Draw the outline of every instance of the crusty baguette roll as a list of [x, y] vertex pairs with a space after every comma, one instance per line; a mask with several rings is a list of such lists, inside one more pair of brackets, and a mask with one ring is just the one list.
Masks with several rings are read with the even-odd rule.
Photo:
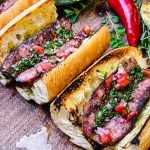
[[44, 75], [42, 78], [35, 82], [31, 88], [21, 88], [17, 87], [18, 92], [26, 99], [28, 100], [33, 99], [36, 103], [41, 104], [46, 103], [50, 101], [56, 97], [66, 86], [84, 70], [102, 55], [103, 52], [109, 47], [110, 37], [109, 30], [105, 27], [104, 27], [100, 29], [100, 30], [87, 40], [83, 42], [76, 52], [73, 53], [63, 61], [54, 68]]
[[[84, 135], [82, 131], [81, 125], [84, 106], [88, 103], [88, 101], [92, 95], [93, 92], [97, 87], [103, 80], [96, 72], [96, 70], [100, 70], [100, 72], [104, 73], [108, 72], [108, 76], [113, 72], [114, 72], [123, 59], [134, 57], [142, 68], [147, 68], [146, 62], [142, 55], [141, 51], [136, 48], [132, 47], [124, 47], [111, 51], [101, 58], [78, 77], [60, 96], [51, 104], [50, 109], [51, 117], [54, 122], [60, 130], [61, 130], [70, 137], [70, 141], [79, 146], [85, 149], [90, 150], [94, 149], [91, 141], [87, 139]], [[143, 109], [136, 122], [133, 129], [117, 144], [113, 146], [109, 147], [105, 147], [106, 150], [124, 150], [129, 148], [135, 148], [139, 150], [147, 150], [150, 145], [150, 130], [148, 129], [150, 122], [146, 123], [149, 118], [150, 113], [150, 100]], [[134, 138], [138, 138], [138, 143], [134, 143]]]
[[13, 19], [17, 16], [22, 12], [28, 8], [29, 7], [30, 7], [37, 2], [41, 0], [17, 0], [12, 6], [1, 14], [0, 15], [0, 30], [6, 25]]
[[56, 20], [57, 17], [56, 8], [54, 4], [54, 0], [40, 0], [40, 1], [31, 6], [26, 9], [12, 20], [5, 26], [0, 30], [0, 63], [2, 63], [8, 53], [13, 49], [23, 42], [31, 37], [36, 33], [47, 26], [48, 25]]

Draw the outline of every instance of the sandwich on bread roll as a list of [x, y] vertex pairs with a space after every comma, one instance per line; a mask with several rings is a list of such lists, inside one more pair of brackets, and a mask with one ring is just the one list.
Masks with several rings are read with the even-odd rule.
[[123, 150], [127, 149], [148, 150], [150, 143], [150, 129], [149, 131], [150, 122], [149, 118], [150, 114], [150, 71], [147, 67], [146, 61], [142, 56], [141, 51], [136, 48], [132, 47], [124, 47], [111, 51], [101, 58], [89, 68], [84, 72], [51, 104], [50, 109], [51, 117], [57, 127], [70, 137], [70, 141], [75, 144], [85, 149], [90, 150], [94, 150], [96, 145], [100, 149], [113, 150]]
[[53, 99], [75, 78], [84, 70], [102, 55], [109, 46], [110, 40], [110, 36], [109, 31], [105, 26], [94, 33], [90, 27], [86, 25], [83, 28], [79, 33], [75, 33], [72, 29], [72, 25], [69, 21], [64, 19], [60, 19], [45, 29], [38, 33], [33, 37], [20, 45], [9, 54], [4, 61], [2, 65], [0, 70], [1, 74], [0, 80], [4, 85], [13, 80], [16, 82], [17, 87], [17, 91], [27, 100], [34, 100], [36, 103], [41, 104], [46, 103]]
[[[54, 0], [25, 0], [27, 1], [19, 0], [13, 0], [9, 2], [14, 2], [14, 4], [8, 9], [0, 14], [0, 64], [4, 61], [5, 57], [10, 53], [10, 51], [17, 47], [20, 44], [34, 35], [41, 30], [46, 27], [53, 22], [56, 21], [57, 16], [56, 9], [54, 2]], [[7, 0], [6, 3], [7, 5]]]

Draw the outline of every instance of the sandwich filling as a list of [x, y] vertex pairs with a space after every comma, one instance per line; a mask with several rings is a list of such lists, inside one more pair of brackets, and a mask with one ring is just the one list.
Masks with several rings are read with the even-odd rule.
[[88, 104], [85, 106], [83, 116], [82, 124], [82, 128], [84, 133], [87, 137], [91, 138], [98, 143], [105, 146], [114, 144], [120, 140], [126, 135], [133, 125], [145, 102], [149, 99], [150, 93], [150, 69], [143, 69], [139, 66], [134, 58], [131, 58], [123, 61], [119, 68], [100, 84], [94, 92]]
[[81, 31], [79, 33], [75, 33], [73, 32], [71, 23], [67, 20], [62, 19], [57, 21], [47, 28], [41, 32], [35, 35], [35, 36], [19, 46], [12, 52], [7, 56], [4, 62], [1, 67], [1, 75], [5, 77], [7, 79], [13, 79], [18, 83], [28, 84], [32, 85], [34, 81], [47, 71], [51, 70], [52, 68], [56, 67], [56, 65], [64, 60], [71, 54], [78, 50], [78, 47], [82, 44], [83, 40], [89, 37], [91, 33], [90, 28], [87, 26]]

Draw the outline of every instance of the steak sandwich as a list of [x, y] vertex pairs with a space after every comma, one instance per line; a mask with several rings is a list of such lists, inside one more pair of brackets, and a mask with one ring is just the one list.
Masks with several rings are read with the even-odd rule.
[[142, 56], [141, 52], [137, 49], [132, 47], [124, 47], [110, 52], [103, 57], [80, 76], [74, 83], [70, 85], [66, 91], [52, 103], [50, 108], [51, 116], [55, 124], [65, 133], [71, 138], [70, 140], [75, 144], [89, 150], [95, 148], [95, 143], [103, 149], [136, 149], [145, 150], [149, 148], [150, 144], [149, 136], [150, 134], [149, 129], [150, 123], [149, 119], [150, 113], [150, 100], [149, 102], [150, 94], [150, 71], [147, 67], [146, 62]]
[[36, 103], [41, 104], [46, 103], [53, 99], [76, 77], [85, 69], [97, 59], [101, 56], [104, 51], [109, 47], [110, 37], [108, 29], [105, 26], [96, 32], [92, 31], [90, 27], [86, 25], [83, 28], [79, 33], [75, 33], [72, 29], [72, 25], [69, 21], [64, 19], [60, 19], [37, 34], [28, 40], [21, 44], [10, 53], [8, 55], [5, 59], [1, 67], [1, 79], [0, 79], [3, 84], [6, 84], [11, 81], [15, 81], [17, 87], [17, 91], [27, 100], [34, 100]]

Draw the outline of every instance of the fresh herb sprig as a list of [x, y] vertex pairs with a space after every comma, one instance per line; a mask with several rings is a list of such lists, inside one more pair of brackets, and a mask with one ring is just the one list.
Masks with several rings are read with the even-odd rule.
[[121, 47], [125, 45], [122, 39], [122, 37], [126, 36], [125, 35], [125, 28], [121, 26], [117, 27], [116, 27], [114, 23], [118, 23], [119, 22], [119, 18], [116, 16], [112, 16], [112, 18], [108, 12], [106, 12], [109, 20], [110, 20], [111, 26], [112, 24], [112, 29], [115, 33], [116, 34], [112, 34], [111, 37], [111, 42], [110, 43], [112, 48], [116, 48]]
[[86, 0], [88, 1], [80, 0], [82, 1], [78, 2], [77, 6], [71, 6], [65, 9], [64, 10], [65, 13], [67, 18], [69, 18], [70, 22], [73, 23], [76, 21], [80, 13], [88, 7], [93, 3], [93, 0]]
[[150, 31], [148, 27], [147, 27], [143, 21], [144, 20], [141, 20], [142, 28], [142, 32], [143, 32], [140, 39], [138, 47], [140, 47], [138, 48], [146, 52], [148, 56], [149, 62], [150, 60]]
[[[148, 56], [148, 60], [150, 63], [150, 29], [147, 27], [142, 19], [142, 16], [141, 18], [142, 32], [141, 39], [140, 37], [139, 46], [138, 44], [139, 49], [140, 49], [146, 52]], [[142, 5], [142, 1], [140, 0], [134, 0], [135, 3], [140, 13], [140, 10]]]

